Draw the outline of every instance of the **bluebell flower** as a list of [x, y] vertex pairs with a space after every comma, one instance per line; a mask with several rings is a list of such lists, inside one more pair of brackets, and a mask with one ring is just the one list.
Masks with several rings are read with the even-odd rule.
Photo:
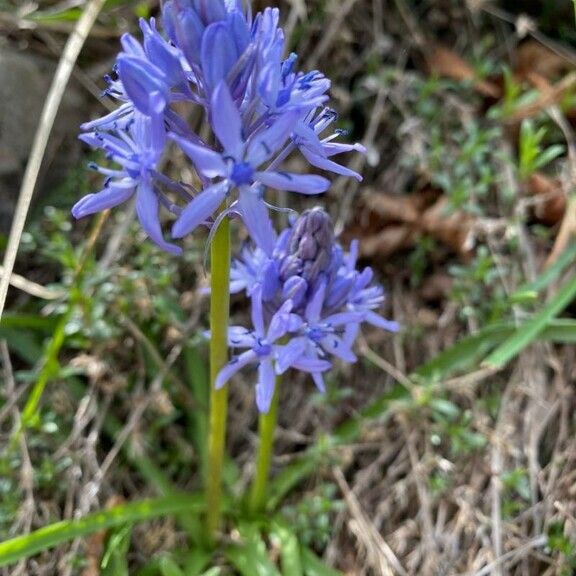
[[210, 217], [222, 203], [232, 188], [239, 188], [239, 197], [232, 207], [241, 215], [249, 230], [257, 232], [266, 211], [259, 184], [281, 190], [295, 191], [305, 194], [320, 194], [329, 187], [329, 180], [317, 175], [302, 175], [261, 168], [263, 164], [271, 160], [287, 141], [294, 126], [297, 112], [287, 112], [268, 127], [264, 127], [246, 140], [243, 134], [241, 115], [225, 82], [221, 82], [213, 93], [211, 108], [213, 112], [212, 127], [224, 151], [219, 152], [177, 136], [172, 137], [192, 161], [200, 174], [209, 179], [216, 178], [220, 180], [206, 188], [184, 209], [172, 229], [173, 237], [178, 238], [185, 236]]
[[[274, 238], [274, 245], [268, 252], [259, 246], [244, 246], [239, 258], [234, 259], [231, 274], [231, 292], [246, 292], [251, 302], [254, 331], [237, 326], [230, 329], [230, 346], [245, 347], [252, 349], [236, 358], [221, 372], [220, 385], [249, 363], [261, 365], [264, 357], [273, 368], [262, 369], [269, 373], [282, 374], [291, 367], [310, 373], [318, 389], [323, 392], [325, 388], [323, 374], [332, 364], [334, 358], [348, 363], [357, 361], [353, 349], [361, 325], [366, 323], [391, 332], [399, 331], [399, 324], [384, 318], [377, 313], [384, 301], [384, 290], [374, 280], [371, 268], [357, 269], [358, 243], [352, 242], [350, 253], [345, 253], [334, 238], [332, 222], [327, 213], [318, 207], [305, 212], [293, 222], [290, 227]], [[258, 345], [261, 341], [269, 345], [265, 355], [258, 354]]]
[[295, 354], [292, 348], [288, 345], [284, 345], [280, 342], [290, 332], [299, 328], [302, 322], [298, 316], [291, 313], [292, 303], [289, 299], [274, 314], [267, 325], [265, 324], [262, 301], [261, 289], [255, 289], [252, 300], [252, 321], [254, 328], [251, 332], [240, 326], [232, 326], [229, 330], [229, 345], [234, 348], [244, 348], [249, 349], [234, 358], [220, 371], [215, 384], [216, 388], [220, 388], [225, 385], [230, 378], [241, 369], [251, 364], [258, 364], [258, 380], [256, 386], [256, 401], [259, 410], [264, 413], [268, 412], [274, 392], [276, 375], [282, 373], [290, 367], [294, 367], [305, 372], [320, 373], [330, 368], [330, 363], [312, 358], [306, 358], [303, 353]]
[[[171, 230], [174, 238], [181, 238], [202, 224], [209, 225], [212, 236], [221, 218], [238, 214], [256, 243], [270, 256], [275, 240], [268, 212], [270, 207], [266, 200], [267, 189], [286, 190], [310, 195], [325, 192], [330, 182], [322, 176], [286, 172], [281, 166], [291, 153], [298, 152], [315, 168], [360, 179], [357, 173], [332, 161], [334, 155], [352, 150], [363, 152], [361, 145], [334, 143], [339, 132], [326, 136], [322, 133], [336, 116], [326, 106], [330, 81], [319, 71], [304, 72], [297, 70], [297, 55], [284, 56], [285, 41], [277, 9], [268, 8], [253, 17], [248, 3], [241, 0], [166, 0], [162, 7], [162, 31], [155, 19], [141, 20], [142, 42], [127, 33], [121, 38], [122, 50], [107, 81], [107, 95], [119, 102], [119, 108], [103, 117], [84, 124], [84, 141], [93, 147], [107, 150], [125, 136], [131, 141], [121, 155], [126, 162], [129, 156], [141, 157], [145, 149], [153, 160], [129, 160], [143, 167], [137, 181], [130, 175], [133, 189], [148, 189], [151, 193], [138, 195], [139, 212], [150, 236], [158, 243], [174, 252], [174, 245], [164, 241], [157, 225], [158, 201], [178, 217]], [[167, 151], [164, 131], [192, 161], [202, 188], [198, 193], [188, 193], [191, 188], [158, 172], [158, 158]], [[185, 106], [200, 107], [213, 133], [205, 142], [190, 128], [185, 113]], [[147, 123], [157, 125], [159, 137], [155, 137], [153, 155], [148, 141], [137, 142], [141, 130], [134, 127]], [[94, 196], [120, 199], [119, 195], [104, 189], [105, 195], [91, 195], [77, 205], [97, 210]], [[295, 279], [286, 289], [297, 298], [301, 297], [303, 288]], [[179, 197], [171, 199], [158, 192], [158, 181]], [[111, 184], [118, 191], [120, 180], [117, 176]]]
[[80, 218], [121, 204], [136, 194], [136, 207], [138, 216], [143, 228], [152, 240], [160, 247], [174, 254], [181, 254], [181, 248], [163, 239], [158, 213], [161, 196], [156, 184], [156, 169], [162, 153], [166, 136], [162, 121], [157, 117], [152, 117], [136, 112], [132, 120], [125, 129], [114, 132], [92, 132], [81, 135], [81, 139], [93, 147], [102, 149], [110, 159], [120, 167], [112, 169], [92, 164], [91, 167], [106, 177], [104, 187], [100, 192], [87, 195], [74, 205], [71, 212], [75, 218]]

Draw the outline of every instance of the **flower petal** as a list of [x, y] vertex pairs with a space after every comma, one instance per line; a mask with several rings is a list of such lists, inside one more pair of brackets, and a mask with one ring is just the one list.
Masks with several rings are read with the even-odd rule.
[[362, 176], [358, 173], [335, 162], [312, 152], [301, 146], [300, 150], [310, 164], [318, 168], [344, 176], [353, 177], [360, 182], [363, 180]]
[[269, 187], [279, 190], [293, 191], [309, 195], [316, 195], [324, 192], [330, 187], [330, 181], [320, 176], [314, 175], [303, 175], [284, 172], [263, 171], [256, 172], [254, 176], [256, 180]]
[[163, 80], [161, 71], [152, 65], [146, 62], [124, 54], [120, 54], [117, 60], [119, 75], [126, 93], [137, 109], [145, 115], [158, 114], [164, 111], [168, 97], [168, 89]]
[[[208, 26], [205, 31], [202, 39], [201, 54], [201, 62], [204, 80], [208, 93], [211, 93], [220, 83], [224, 83], [229, 73], [232, 69], [238, 58], [236, 47], [234, 40], [231, 36], [229, 27], [226, 22], [216, 22]], [[218, 116], [220, 112], [218, 108], [213, 109]]]
[[347, 362], [356, 362], [357, 358], [345, 341], [335, 334], [327, 334], [320, 342], [322, 348], [327, 352]]
[[305, 337], [299, 337], [292, 339], [287, 345], [280, 345], [276, 347], [276, 370], [277, 374], [282, 374], [292, 366], [304, 353], [306, 349], [307, 343]]
[[271, 359], [264, 359], [261, 363], [258, 369], [258, 382], [256, 386], [256, 401], [258, 409], [262, 413], [268, 413], [274, 395], [275, 387], [275, 374]]
[[317, 372], [323, 372], [329, 370], [333, 365], [328, 361], [317, 358], [306, 357], [302, 357], [292, 364], [293, 368], [306, 372], [312, 373]]
[[159, 201], [157, 196], [150, 181], [146, 179], [141, 181], [137, 189], [136, 198], [136, 209], [138, 216], [143, 228], [153, 242], [154, 242], [160, 247], [168, 252], [179, 255], [183, 251], [180, 247], [166, 241], [163, 236], [160, 224], [158, 211], [159, 209]]
[[388, 320], [371, 311], [367, 311], [365, 317], [365, 321], [374, 326], [383, 329], [387, 330], [391, 332], [398, 332], [402, 326], [397, 322]]
[[256, 167], [271, 158], [284, 144], [293, 130], [301, 113], [298, 111], [289, 111], [273, 121], [270, 127], [255, 135], [250, 141], [248, 145], [248, 158], [251, 164]]
[[256, 362], [258, 358], [255, 352], [249, 350], [234, 358], [220, 370], [215, 382], [215, 388], [218, 389], [222, 388], [230, 378], [244, 367], [253, 362]]
[[222, 203], [226, 196], [228, 189], [228, 185], [225, 180], [205, 189], [197, 196], [185, 207], [177, 220], [172, 227], [172, 236], [175, 238], [181, 238], [191, 232], [210, 217], [218, 208]]
[[242, 122], [240, 114], [236, 105], [233, 100], [226, 82], [222, 81], [216, 87], [211, 99], [211, 106], [212, 112], [211, 121], [214, 132], [225, 150], [226, 154], [231, 156], [236, 160], [240, 160], [242, 156], [244, 147], [244, 142], [242, 136]]
[[171, 134], [170, 136], [193, 162], [198, 171], [208, 178], [213, 178], [219, 176], [226, 176], [226, 164], [219, 153], [207, 147], [196, 144], [187, 139]]
[[230, 347], [251, 348], [254, 344], [256, 339], [252, 332], [246, 328], [242, 326], [230, 326], [228, 329], [228, 343]]
[[251, 237], [257, 245], [270, 257], [274, 249], [275, 239], [275, 234], [266, 206], [257, 189], [245, 186], [240, 189], [238, 204], [238, 210], [247, 229]]
[[323, 281], [321, 281], [309, 302], [307, 305], [305, 313], [305, 317], [309, 324], [315, 324], [319, 322], [321, 313], [323, 306], [326, 287], [326, 283]]
[[262, 302], [262, 290], [260, 285], [257, 285], [251, 295], [252, 304], [251, 311], [251, 317], [255, 332], [258, 337], [264, 337], [264, 322]]
[[116, 206], [124, 202], [130, 198], [134, 191], [134, 186], [126, 188], [122, 187], [116, 187], [111, 184], [100, 192], [86, 195], [75, 204], [71, 211], [74, 218], [78, 219]]
[[324, 380], [322, 374], [318, 372], [312, 372], [311, 375], [313, 379], [316, 386], [321, 393], [325, 393], [326, 390]]

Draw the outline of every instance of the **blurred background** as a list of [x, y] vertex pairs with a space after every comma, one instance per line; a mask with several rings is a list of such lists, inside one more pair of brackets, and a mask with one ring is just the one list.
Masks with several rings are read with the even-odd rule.
[[[303, 544], [344, 575], [469, 575], [568, 576], [576, 573], [575, 293], [576, 168], [576, 19], [572, 0], [283, 0], [277, 4], [301, 69], [319, 69], [332, 79], [332, 103], [349, 140], [363, 142], [368, 154], [350, 157], [349, 165], [363, 174], [364, 182], [339, 178], [320, 201], [332, 216], [343, 244], [360, 239], [362, 263], [372, 266], [388, 293], [385, 314], [404, 326], [399, 336], [366, 329], [361, 339], [358, 363], [333, 372], [325, 396], [315, 393], [311, 381], [296, 376], [283, 390], [275, 465], [274, 501]], [[206, 425], [207, 347], [202, 335], [207, 326], [207, 301], [197, 289], [205, 284], [203, 236], [186, 238], [184, 257], [172, 258], [144, 239], [129, 205], [102, 217], [73, 222], [68, 210], [81, 196], [100, 187], [100, 177], [86, 169], [87, 162], [99, 159], [77, 140], [80, 122], [102, 115], [112, 103], [100, 97], [124, 32], [138, 33], [137, 19], [158, 14], [159, 1], [108, 0], [89, 34], [58, 112], [31, 208], [0, 333], [0, 539], [121, 502], [160, 493], [166, 477], [178, 488], [199, 488]], [[46, 95], [66, 41], [84, 8], [84, 1], [0, 1], [0, 254], [5, 248], [20, 185]], [[124, 530], [96, 534], [1, 571], [3, 575], [180, 574], [161, 570], [179, 558], [185, 537], [174, 519], [163, 519]], [[238, 493], [252, 477], [256, 419], [251, 377], [239, 377], [232, 385], [227, 485]], [[183, 158], [175, 153], [166, 159], [168, 171], [187, 181], [192, 177]], [[247, 315], [246, 301], [232, 298], [232, 315], [238, 320]], [[222, 558], [220, 574], [248, 574]], [[37, 410], [26, 410], [34, 394], [41, 399]], [[278, 554], [272, 541], [266, 554], [275, 563]], [[26, 433], [13, 441], [24, 414]], [[234, 246], [240, 246], [246, 235], [238, 226]], [[254, 10], [274, 4], [256, 0]], [[299, 199], [302, 210], [314, 203]]]

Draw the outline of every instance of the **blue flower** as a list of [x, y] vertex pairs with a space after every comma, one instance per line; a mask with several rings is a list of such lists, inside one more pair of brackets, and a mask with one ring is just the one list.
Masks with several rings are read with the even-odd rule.
[[[159, 128], [152, 161], [137, 161], [142, 170], [133, 188], [147, 189], [150, 202], [138, 208], [150, 236], [161, 245], [175, 247], [162, 240], [162, 234], [149, 216], [157, 211], [156, 200], [166, 205], [177, 217], [172, 230], [174, 238], [181, 238], [203, 223], [211, 227], [210, 240], [222, 217], [239, 214], [251, 237], [270, 256], [276, 240], [269, 217], [265, 195], [268, 188], [316, 195], [327, 190], [330, 181], [319, 175], [296, 174], [282, 170], [282, 164], [293, 151], [300, 151], [312, 166], [335, 173], [360, 179], [357, 173], [334, 162], [330, 157], [349, 150], [363, 151], [360, 145], [337, 144], [332, 141], [340, 132], [325, 137], [321, 134], [334, 119], [335, 114], [325, 107], [330, 82], [320, 71], [302, 72], [296, 69], [297, 57], [294, 53], [284, 58], [285, 41], [277, 9], [268, 8], [253, 17], [248, 3], [241, 0], [166, 0], [162, 5], [163, 35], [153, 19], [139, 21], [143, 37], [141, 42], [129, 34], [122, 36], [122, 50], [117, 58], [105, 93], [119, 102], [119, 108], [103, 117], [84, 124], [84, 141], [96, 148], [109, 148], [125, 135], [130, 139], [128, 156], [139, 156], [150, 147], [148, 141], [138, 142], [140, 132], [133, 125], [143, 125], [145, 116]], [[158, 171], [157, 161], [165, 146], [164, 131], [192, 160], [203, 189], [192, 196], [183, 185]], [[213, 132], [205, 142], [215, 142], [214, 148], [209, 147], [189, 126], [185, 106], [200, 107]], [[158, 181], [179, 195], [187, 204], [176, 205], [157, 190]], [[302, 297], [303, 285], [295, 279], [287, 288], [297, 299]], [[105, 190], [109, 203], [121, 197]], [[116, 191], [121, 186], [117, 177], [111, 184]], [[222, 205], [225, 209], [217, 219], [212, 218]], [[85, 206], [97, 207], [96, 199]]]
[[[357, 269], [358, 242], [353, 242], [350, 253], [346, 254], [335, 241], [331, 219], [322, 209], [316, 208], [305, 212], [275, 239], [272, 248], [269, 252], [260, 247], [244, 247], [239, 258], [234, 261], [231, 273], [231, 292], [245, 292], [251, 299], [254, 331], [237, 326], [230, 329], [230, 346], [252, 348], [237, 357], [222, 372], [218, 381], [221, 385], [246, 365], [268, 363], [262, 370], [267, 374], [282, 374], [291, 367], [310, 373], [318, 389], [323, 392], [325, 388], [323, 373], [331, 367], [333, 358], [346, 362], [356, 362], [356, 357], [352, 349], [361, 325], [365, 323], [393, 332], [399, 329], [398, 323], [387, 320], [376, 313], [384, 301], [384, 291], [374, 280], [371, 268]], [[258, 390], [274, 391], [269, 382], [264, 386], [260, 377]], [[260, 410], [270, 396], [263, 395], [258, 404]]]
[[94, 148], [100, 148], [106, 152], [108, 158], [121, 166], [116, 169], [105, 168], [92, 163], [91, 167], [106, 177], [104, 188], [99, 192], [87, 195], [74, 205], [71, 212], [75, 218], [80, 218], [121, 204], [136, 194], [136, 207], [138, 216], [143, 228], [152, 240], [160, 247], [174, 254], [181, 254], [181, 248], [164, 240], [159, 221], [159, 204], [162, 197], [156, 186], [156, 169], [163, 150], [166, 137], [164, 126], [160, 119], [135, 112], [134, 117], [127, 127], [114, 133], [100, 132], [85, 133], [79, 137]]
[[218, 182], [207, 187], [184, 209], [172, 229], [173, 236], [177, 238], [185, 236], [210, 217], [222, 203], [232, 188], [239, 189], [239, 198], [231, 207], [240, 214], [251, 233], [261, 237], [262, 242], [269, 244], [270, 231], [260, 231], [263, 224], [268, 221], [267, 211], [261, 192], [261, 185], [306, 194], [320, 194], [329, 187], [329, 181], [322, 177], [314, 175], [302, 175], [261, 168], [262, 164], [271, 160], [287, 141], [297, 118], [297, 112], [287, 112], [268, 127], [264, 127], [246, 140], [243, 134], [242, 118], [225, 82], [220, 82], [212, 97], [212, 127], [223, 149], [222, 153], [174, 135], [174, 139], [193, 162], [198, 172], [208, 179], [221, 178]]
[[252, 322], [255, 330], [250, 331], [240, 326], [232, 326], [229, 330], [229, 345], [234, 348], [247, 348], [248, 350], [235, 357], [220, 371], [215, 384], [217, 388], [221, 388], [235, 374], [243, 368], [251, 364], [258, 364], [258, 380], [256, 386], [256, 401], [259, 410], [264, 413], [268, 412], [274, 392], [276, 375], [281, 373], [290, 367], [294, 367], [306, 372], [319, 373], [326, 370], [330, 367], [329, 363], [321, 360], [305, 358], [303, 354], [295, 355], [288, 346], [279, 343], [288, 333], [298, 329], [302, 322], [298, 316], [291, 313], [292, 303], [288, 300], [275, 313], [266, 327], [264, 319], [261, 290], [256, 288], [252, 300]]

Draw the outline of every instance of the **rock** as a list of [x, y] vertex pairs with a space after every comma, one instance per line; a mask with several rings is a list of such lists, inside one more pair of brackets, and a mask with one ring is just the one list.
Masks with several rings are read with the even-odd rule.
[[[0, 48], [0, 135], [0, 233], [6, 234], [9, 230], [22, 179], [42, 110], [56, 66], [54, 62], [26, 53]], [[43, 168], [36, 188], [35, 199], [62, 182], [74, 160], [79, 158], [79, 145], [77, 141], [78, 127], [83, 117], [84, 99], [80, 90], [71, 83], [59, 111], [43, 164]]]

